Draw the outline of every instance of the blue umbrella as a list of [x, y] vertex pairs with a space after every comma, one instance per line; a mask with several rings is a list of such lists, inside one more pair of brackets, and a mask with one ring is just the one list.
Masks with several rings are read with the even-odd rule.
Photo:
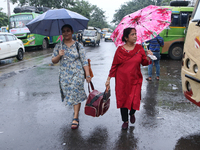
[[71, 25], [75, 33], [76, 32], [87, 28], [87, 26], [89, 19], [75, 12], [65, 9], [61, 8], [63, 9], [59, 9], [49, 10], [41, 15], [37, 17], [31, 21], [26, 25], [29, 29], [31, 33], [39, 34], [47, 36], [55, 36], [60, 35], [62, 34], [61, 29], [62, 26], [66, 24], [67, 24]]

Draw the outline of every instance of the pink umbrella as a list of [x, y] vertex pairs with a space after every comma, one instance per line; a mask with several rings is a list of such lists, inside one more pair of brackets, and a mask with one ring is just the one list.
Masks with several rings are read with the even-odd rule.
[[124, 42], [122, 42], [123, 31], [125, 28], [132, 27], [136, 29], [137, 31], [137, 39], [136, 43], [140, 44], [155, 37], [164, 29], [170, 25], [171, 19], [171, 10], [168, 8], [166, 8], [158, 6], [151, 5], [147, 7], [146, 7], [131, 14], [125, 16], [114, 31], [111, 36], [111, 38], [114, 42], [116, 46], [119, 46], [124, 45]]

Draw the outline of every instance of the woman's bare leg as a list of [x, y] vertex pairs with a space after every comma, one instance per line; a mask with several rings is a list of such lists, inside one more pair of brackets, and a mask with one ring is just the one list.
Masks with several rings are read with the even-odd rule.
[[[77, 118], [78, 120], [80, 108], [81, 107], [81, 103], [80, 103], [76, 105], [74, 105], [74, 118]], [[74, 119], [72, 123], [79, 123], [75, 120]], [[75, 127], [77, 125], [72, 125], [72, 127]]]

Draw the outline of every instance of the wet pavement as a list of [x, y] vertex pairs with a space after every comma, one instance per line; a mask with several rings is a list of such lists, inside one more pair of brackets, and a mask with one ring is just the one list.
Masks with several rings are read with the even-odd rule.
[[[161, 76], [159, 82], [155, 78], [155, 73], [151, 82], [146, 81], [147, 75], [147, 67], [141, 67], [142, 73], [144, 78], [142, 88], [142, 97], [140, 111], [136, 111], [136, 120], [135, 124], [130, 124], [127, 131], [121, 130], [122, 123], [119, 109], [116, 108], [115, 91], [114, 92], [115, 80], [111, 78], [111, 104], [107, 113], [103, 116], [96, 118], [84, 115], [84, 108], [85, 102], [83, 102], [80, 112], [80, 127], [76, 130], [71, 130], [70, 126], [73, 116], [73, 111], [72, 107], [66, 106], [61, 102], [58, 81], [58, 71], [59, 65], [51, 66], [51, 53], [47, 53], [32, 57], [19, 62], [0, 64], [0, 150], [78, 150], [76, 149], [89, 150], [200, 150], [200, 128], [199, 124], [200, 120], [199, 116], [200, 112], [200, 108], [188, 101], [182, 94], [180, 69], [181, 71], [181, 61], [177, 61], [171, 60], [166, 57], [162, 57], [161, 64]], [[94, 75], [93, 82], [96, 89], [100, 91], [105, 91], [105, 83], [112, 61], [116, 48], [113, 42], [105, 42], [102, 40], [99, 47], [86, 47], [87, 57], [91, 59], [91, 64]], [[85, 88], [88, 95], [87, 85], [85, 83]]]

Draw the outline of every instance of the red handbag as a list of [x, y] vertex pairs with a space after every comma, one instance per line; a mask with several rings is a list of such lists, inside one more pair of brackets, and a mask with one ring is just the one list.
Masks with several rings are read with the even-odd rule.
[[[107, 111], [109, 109], [110, 103], [110, 89], [106, 89], [105, 92], [100, 92], [97, 90], [95, 90], [92, 82], [91, 81], [88, 85], [89, 94], [85, 105], [85, 109], [84, 110], [86, 115], [92, 116], [95, 117], [99, 117], [100, 115], [104, 115]], [[90, 92], [90, 85], [92, 89], [92, 92]]]

